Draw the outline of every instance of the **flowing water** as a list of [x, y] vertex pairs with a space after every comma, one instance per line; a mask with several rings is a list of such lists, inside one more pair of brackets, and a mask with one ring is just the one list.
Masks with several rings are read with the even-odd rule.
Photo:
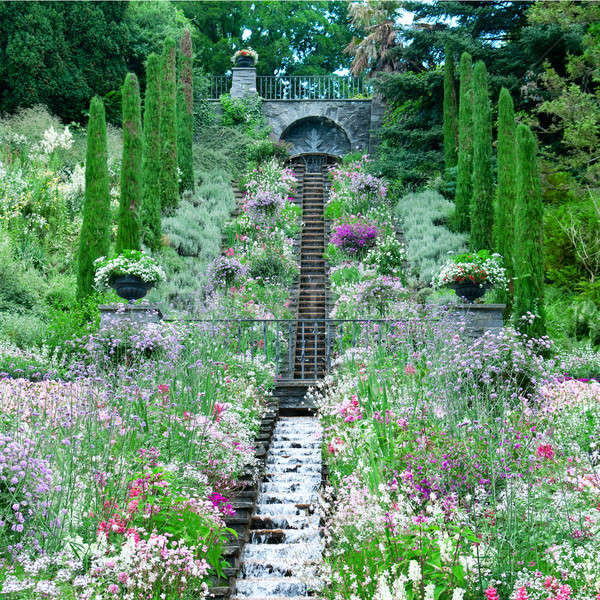
[[315, 572], [322, 556], [322, 543], [319, 532], [318, 493], [321, 482], [321, 430], [317, 417], [281, 417], [276, 425], [266, 462], [265, 476], [259, 491], [255, 513], [252, 520], [249, 540], [243, 551], [234, 599], [273, 599], [307, 598], [309, 590], [315, 587]]

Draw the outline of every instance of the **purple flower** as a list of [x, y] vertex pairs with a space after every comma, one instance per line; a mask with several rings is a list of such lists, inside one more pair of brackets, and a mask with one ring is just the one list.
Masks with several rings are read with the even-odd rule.
[[371, 222], [365, 221], [360, 215], [355, 217], [351, 216], [347, 223], [342, 220], [337, 220], [331, 237], [331, 243], [338, 248], [350, 254], [359, 255], [374, 245], [379, 232], [378, 228]]

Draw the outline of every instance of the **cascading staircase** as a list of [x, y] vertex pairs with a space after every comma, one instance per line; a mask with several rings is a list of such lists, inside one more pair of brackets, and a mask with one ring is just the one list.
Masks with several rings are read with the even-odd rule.
[[319, 533], [319, 515], [316, 507], [322, 476], [321, 445], [321, 428], [312, 408], [306, 405], [304, 395], [309, 384], [323, 375], [326, 367], [325, 346], [326, 290], [327, 276], [324, 257], [325, 243], [324, 205], [327, 186], [327, 158], [314, 156], [314, 160], [295, 161], [292, 166], [299, 181], [298, 188], [303, 224], [300, 246], [300, 269], [296, 327], [293, 339], [293, 363], [290, 367], [291, 380], [279, 382], [274, 394], [279, 398], [279, 419], [276, 423], [266, 459], [264, 477], [259, 489], [231, 600], [297, 600], [308, 597], [315, 585], [315, 572], [322, 555], [322, 543]]
[[324, 324], [316, 322], [326, 318], [326, 278], [325, 261], [323, 255], [325, 248], [324, 200], [325, 181], [326, 175], [322, 167], [314, 172], [308, 172], [304, 174], [302, 185], [302, 214], [303, 226], [300, 253], [300, 277], [294, 367], [294, 380], [314, 380], [323, 375], [325, 367], [325, 335]]

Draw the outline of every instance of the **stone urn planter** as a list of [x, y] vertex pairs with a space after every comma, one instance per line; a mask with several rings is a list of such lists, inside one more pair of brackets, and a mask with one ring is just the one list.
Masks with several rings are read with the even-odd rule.
[[110, 286], [114, 289], [118, 296], [127, 300], [131, 303], [135, 300], [142, 298], [146, 295], [148, 291], [154, 284], [143, 281], [140, 277], [132, 275], [115, 276], [111, 281]]
[[482, 286], [469, 282], [457, 282], [447, 286], [455, 291], [456, 295], [468, 303], [472, 304], [476, 299], [481, 298], [489, 287], [487, 283]]
[[250, 68], [254, 67], [254, 59], [250, 56], [238, 56], [235, 60], [235, 66], [239, 68]]

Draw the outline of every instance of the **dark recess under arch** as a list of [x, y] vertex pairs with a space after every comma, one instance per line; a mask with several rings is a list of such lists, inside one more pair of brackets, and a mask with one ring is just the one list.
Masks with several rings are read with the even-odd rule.
[[306, 117], [295, 121], [285, 129], [281, 136], [281, 140], [291, 144], [291, 156], [303, 154], [320, 154], [340, 157], [350, 152], [351, 147], [349, 139], [344, 130], [335, 122], [325, 117]]

